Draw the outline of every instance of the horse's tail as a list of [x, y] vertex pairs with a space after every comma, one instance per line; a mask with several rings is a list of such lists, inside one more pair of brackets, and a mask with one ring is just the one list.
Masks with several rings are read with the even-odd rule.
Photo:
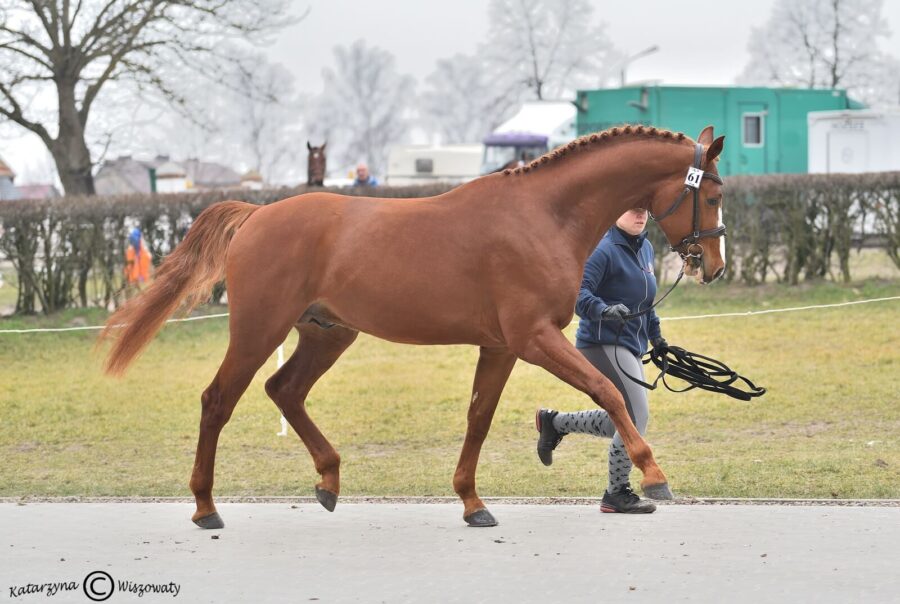
[[197, 217], [184, 239], [160, 266], [152, 283], [143, 293], [129, 301], [110, 317], [97, 342], [113, 337], [115, 341], [105, 363], [106, 374], [121, 375], [183, 302], [186, 312], [208, 299], [212, 286], [223, 278], [227, 250], [234, 234], [243, 223], [260, 206], [236, 201], [228, 201], [211, 205]]

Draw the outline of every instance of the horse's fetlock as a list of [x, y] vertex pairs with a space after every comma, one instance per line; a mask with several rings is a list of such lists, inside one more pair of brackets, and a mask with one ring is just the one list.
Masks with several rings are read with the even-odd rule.
[[339, 470], [341, 462], [341, 456], [335, 451], [321, 455], [316, 465], [316, 470], [320, 475], [324, 475], [327, 473], [337, 473]]

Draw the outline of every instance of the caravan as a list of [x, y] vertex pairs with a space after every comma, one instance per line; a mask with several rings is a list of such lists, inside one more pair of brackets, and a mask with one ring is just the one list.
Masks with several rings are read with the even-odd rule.
[[386, 184], [394, 186], [402, 186], [441, 182], [455, 184], [463, 183], [478, 177], [483, 151], [482, 144], [453, 144], [451, 145], [404, 145], [392, 147], [389, 154]]
[[851, 173], [900, 171], [900, 108], [889, 111], [863, 110], [817, 111], [808, 113], [809, 151], [809, 173]]

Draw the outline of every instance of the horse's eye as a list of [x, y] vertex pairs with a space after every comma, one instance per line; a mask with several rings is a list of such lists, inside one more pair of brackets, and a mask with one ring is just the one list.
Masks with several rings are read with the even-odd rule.
[[719, 205], [721, 200], [720, 198], [708, 198], [707, 201], [708, 205], [715, 207]]

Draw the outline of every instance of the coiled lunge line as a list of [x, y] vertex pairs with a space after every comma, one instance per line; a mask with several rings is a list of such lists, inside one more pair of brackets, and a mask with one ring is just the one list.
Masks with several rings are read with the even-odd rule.
[[[653, 363], [661, 371], [651, 385], [626, 374], [629, 379], [651, 390], [657, 388], [657, 383], [661, 380], [667, 389], [673, 392], [685, 392], [695, 388], [724, 394], [740, 400], [747, 401], [766, 393], [766, 389], [755, 385], [752, 381], [732, 370], [722, 362], [706, 356], [690, 352], [678, 346], [663, 345], [652, 349], [642, 359], [643, 364]], [[676, 389], [669, 385], [666, 380], [667, 375], [681, 379], [689, 384], [686, 388]], [[750, 391], [745, 391], [735, 384], [740, 381], [744, 382]]]
[[[652, 362], [661, 372], [650, 384], [632, 376], [622, 368], [618, 355], [619, 346], [618, 341], [627, 321], [644, 315], [661, 303], [677, 285], [683, 275], [683, 268], [671, 288], [651, 306], [641, 311], [626, 315], [620, 324], [616, 335], [615, 350], [616, 362], [621, 372], [630, 380], [650, 390], [655, 390], [660, 379], [670, 392], [684, 392], [697, 388], [713, 392], [721, 393], [740, 400], [749, 401], [766, 393], [766, 389], [755, 385], [752, 381], [732, 370], [722, 362], [712, 358], [688, 351], [683, 348], [666, 344], [654, 347], [643, 356], [641, 360], [644, 366]], [[681, 379], [689, 384], [686, 388], [676, 389], [669, 385], [666, 380], [667, 375]], [[737, 385], [741, 380], [750, 390], [744, 391]]]

